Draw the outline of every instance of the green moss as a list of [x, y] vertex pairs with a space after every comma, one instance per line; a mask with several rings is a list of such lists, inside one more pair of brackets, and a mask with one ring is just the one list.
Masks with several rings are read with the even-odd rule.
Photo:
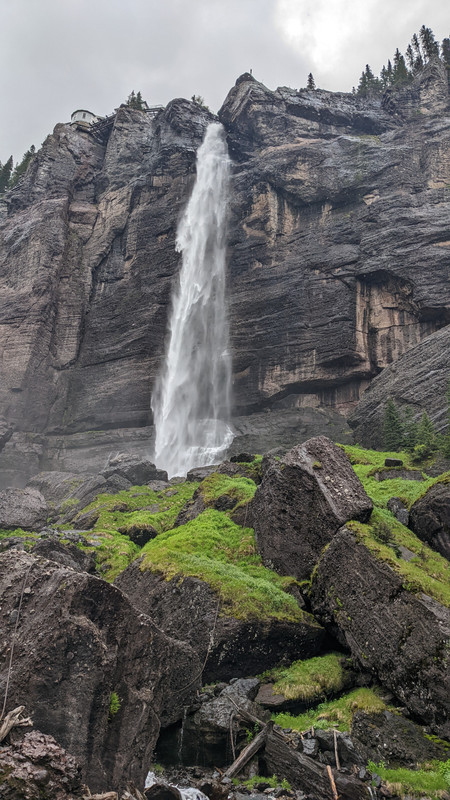
[[229, 477], [229, 476], [217, 473], [213, 473], [205, 478], [200, 485], [200, 492], [206, 504], [211, 504], [220, 497], [225, 495], [235, 501], [235, 505], [240, 505], [246, 503], [253, 498], [257, 487], [255, 483], [252, 479], [240, 476]]
[[[369, 524], [352, 521], [347, 524], [362, 543], [378, 558], [388, 563], [404, 580], [404, 587], [412, 591], [423, 592], [450, 607], [450, 574], [448, 561], [426, 545], [406, 527], [399, 522], [387, 508], [387, 501], [394, 496], [398, 497], [408, 506], [424, 495], [431, 485], [441, 482], [450, 482], [450, 473], [420, 481], [403, 480], [399, 478], [389, 479], [379, 482], [373, 476], [374, 470], [385, 469], [384, 462], [387, 457], [401, 458], [406, 468], [411, 467], [411, 455], [406, 452], [397, 453], [368, 450], [355, 446], [342, 446], [349, 457], [355, 471], [374, 504], [374, 508]], [[408, 561], [402, 557], [401, 547], [405, 547], [416, 555]]]
[[301, 610], [296, 600], [284, 590], [295, 581], [291, 578], [283, 577], [265, 567], [256, 551], [254, 532], [249, 528], [243, 528], [233, 523], [225, 513], [209, 509], [187, 524], [161, 534], [146, 545], [142, 551], [141, 570], [149, 569], [163, 574], [168, 581], [178, 575], [198, 578], [207, 582], [222, 600], [222, 612], [243, 619], [255, 617], [261, 619], [277, 618], [292, 621], [309, 620], [311, 624], [316, 624], [311, 616]]
[[120, 534], [116, 531], [96, 531], [83, 534], [88, 542], [87, 546], [78, 545], [84, 551], [94, 553], [96, 560], [96, 566], [102, 577], [109, 582], [113, 582], [118, 575], [134, 560], [139, 553], [139, 548], [130, 540], [128, 536]]
[[294, 661], [288, 668], [276, 668], [268, 671], [261, 677], [274, 680], [273, 692], [284, 695], [289, 700], [313, 701], [321, 699], [328, 695], [337, 693], [343, 690], [346, 680], [345, 657], [337, 653], [329, 653], [329, 654], [305, 660]]
[[[99, 511], [99, 518], [94, 526], [94, 530], [126, 531], [127, 527], [133, 528], [145, 526], [153, 527], [159, 532], [170, 529], [173, 525], [181, 509], [192, 496], [199, 483], [187, 482], [155, 492], [147, 486], [135, 486], [128, 490], [113, 495], [100, 493], [90, 505], [83, 509], [77, 517], [91, 511]], [[148, 506], [155, 507], [154, 511], [144, 510]]]
[[[448, 561], [426, 545], [406, 527], [399, 522], [387, 509], [379, 508], [374, 508], [369, 525], [354, 521], [347, 523], [347, 527], [354, 532], [358, 540], [364, 544], [377, 558], [388, 563], [391, 568], [403, 578], [405, 587], [412, 591], [422, 592], [434, 598], [445, 606], [450, 607], [450, 569]], [[381, 541], [378, 533], [380, 524], [388, 527], [390, 535], [390, 543], [385, 543]], [[415, 557], [408, 561], [401, 557], [401, 545], [414, 553]]]
[[416, 798], [425, 795], [430, 798], [440, 798], [450, 787], [450, 760], [443, 762], [432, 762], [428, 765], [416, 770], [401, 768], [394, 769], [386, 768], [383, 762], [377, 764], [369, 761], [368, 766], [369, 771], [380, 776], [390, 790], [402, 798], [406, 795]]
[[386, 705], [379, 695], [373, 689], [361, 688], [352, 691], [335, 700], [322, 703], [314, 709], [297, 716], [281, 713], [274, 716], [275, 722], [283, 728], [288, 727], [301, 732], [308, 730], [311, 726], [321, 729], [336, 728], [341, 731], [350, 731], [353, 715], [358, 711], [364, 711], [368, 713], [377, 713], [386, 710]]
[[68, 498], [62, 502], [59, 511], [60, 514], [64, 514], [74, 507], [78, 505], [80, 501], [76, 498]]

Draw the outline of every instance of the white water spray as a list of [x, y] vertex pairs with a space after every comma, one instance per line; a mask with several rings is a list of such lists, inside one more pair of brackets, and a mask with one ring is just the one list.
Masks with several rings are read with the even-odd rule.
[[156, 382], [152, 403], [156, 431], [155, 462], [158, 467], [167, 470], [169, 477], [186, 474], [191, 468], [219, 462], [234, 437], [228, 425], [230, 410], [231, 364], [225, 296], [225, 272], [227, 205], [230, 170], [230, 163], [223, 127], [214, 122], [208, 126], [203, 143], [197, 153], [197, 178], [188, 204], [178, 227], [176, 248], [183, 256], [178, 284], [173, 296], [169, 339], [163, 368]]

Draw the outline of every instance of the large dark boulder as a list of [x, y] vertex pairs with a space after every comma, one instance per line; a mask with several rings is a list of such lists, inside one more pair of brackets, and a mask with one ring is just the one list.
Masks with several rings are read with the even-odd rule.
[[301, 621], [293, 622], [275, 618], [260, 618], [238, 619], [221, 612], [219, 598], [206, 582], [195, 578], [178, 576], [169, 581], [147, 568], [141, 572], [139, 562], [134, 562], [120, 574], [115, 583], [130, 599], [137, 609], [149, 615], [165, 633], [188, 643], [197, 653], [200, 660], [204, 664], [203, 681], [208, 682], [258, 674], [282, 661], [288, 662], [298, 658], [307, 658], [320, 653], [324, 642], [324, 631], [310, 614], [304, 613]]
[[324, 546], [328, 544], [338, 529], [349, 519], [367, 520], [371, 513], [373, 505], [353, 470], [345, 452], [325, 437], [316, 437], [294, 448], [281, 458], [264, 457], [262, 470], [263, 477], [249, 508], [258, 548], [265, 563], [285, 575], [293, 575], [299, 579], [309, 578]]
[[35, 488], [26, 488], [24, 489], [6, 489], [0, 493], [0, 529], [8, 529], [22, 528], [25, 530], [39, 530], [45, 526], [49, 512], [49, 508], [43, 495]]
[[18, 624], [8, 695], [7, 710], [23, 703], [39, 730], [55, 737], [57, 741], [80, 761], [84, 780], [96, 791], [122, 786], [127, 779], [143, 784], [161, 725], [172, 724], [181, 717], [184, 705], [193, 699], [199, 684], [200, 662], [191, 648], [166, 636], [148, 617], [137, 612], [120, 590], [99, 579], [22, 552], [8, 551], [0, 556], [0, 600], [2, 611], [0, 622], [0, 692], [4, 692], [8, 676], [8, 662], [14, 626]]
[[364, 762], [371, 760], [378, 764], [381, 760], [394, 767], [403, 766], [414, 769], [416, 765], [435, 759], [446, 761], [448, 750], [448, 746], [432, 737], [428, 736], [424, 733], [423, 727], [399, 713], [387, 710], [379, 713], [368, 713], [361, 711], [356, 712], [352, 717], [351, 736], [353, 741]]
[[450, 483], [437, 483], [430, 488], [423, 497], [418, 500], [410, 507], [409, 524], [411, 528], [421, 540], [450, 560]]
[[421, 719], [440, 735], [449, 736], [449, 722], [450, 674], [448, 668], [448, 638], [450, 634], [450, 610], [429, 596], [406, 589], [404, 585], [405, 579], [367, 549], [347, 528], [342, 527], [321, 557], [313, 577], [311, 591], [311, 606], [318, 619], [349, 648], [354, 659], [365, 670], [370, 670], [377, 679], [391, 690], [416, 718]]

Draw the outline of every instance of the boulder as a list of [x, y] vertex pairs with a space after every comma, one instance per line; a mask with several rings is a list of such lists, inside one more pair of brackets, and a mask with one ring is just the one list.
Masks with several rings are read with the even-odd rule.
[[[9, 650], [14, 627], [18, 623], [13, 662], [8, 694], [7, 710], [23, 703], [40, 731], [55, 737], [81, 764], [83, 778], [95, 792], [122, 786], [128, 779], [143, 784], [161, 725], [171, 724], [181, 717], [184, 705], [191, 703], [199, 684], [200, 662], [190, 647], [167, 637], [148, 617], [137, 612], [120, 590], [102, 580], [23, 552], [7, 551], [0, 556], [0, 601], [2, 609], [0, 620], [0, 692], [4, 691], [7, 679]], [[22, 596], [19, 621], [16, 614]]]
[[96, 566], [95, 561], [95, 557], [90, 553], [84, 552], [74, 544], [61, 542], [52, 538], [44, 538], [38, 540], [29, 551], [34, 555], [53, 561], [63, 566], [69, 567], [79, 572], [87, 572], [93, 574]]
[[25, 530], [39, 530], [46, 525], [49, 510], [46, 501], [41, 492], [34, 488], [16, 489], [4, 489], [0, 494], [0, 529], [8, 529], [22, 528]]
[[450, 560], [450, 483], [435, 483], [426, 493], [411, 506], [409, 518], [411, 528], [421, 540]]
[[264, 619], [237, 619], [220, 612], [220, 602], [216, 594], [206, 582], [196, 578], [178, 576], [168, 581], [161, 575], [152, 573], [150, 569], [140, 570], [139, 561], [135, 561], [122, 572], [115, 581], [115, 585], [125, 592], [137, 609], [149, 615], [165, 633], [188, 643], [196, 651], [200, 661], [204, 662], [203, 681], [208, 682], [258, 674], [280, 662], [288, 662], [298, 658], [307, 658], [320, 653], [324, 640], [324, 631], [310, 614], [304, 613], [302, 622], [290, 622], [274, 618]]
[[225, 688], [215, 697], [202, 704], [200, 708], [192, 715], [187, 716], [183, 723], [181, 743], [178, 753], [179, 760], [185, 764], [198, 764], [203, 766], [220, 767], [228, 765], [232, 760], [230, 749], [230, 728], [235, 732], [237, 746], [244, 744], [246, 735], [245, 728], [249, 728], [249, 723], [239, 725], [239, 720], [235, 720], [238, 707], [265, 721], [269, 718], [269, 715], [253, 702], [257, 693], [260, 681], [256, 679], [240, 679]]
[[65, 522], [69, 522], [100, 493], [108, 491], [108, 484], [104, 477], [95, 475], [67, 472], [49, 471], [39, 473], [32, 478], [27, 485], [27, 489], [32, 488], [39, 491], [44, 497], [50, 509], [49, 513], [54, 521], [62, 517]]
[[352, 717], [351, 737], [354, 744], [364, 762], [371, 760], [377, 763], [384, 761], [387, 765], [415, 768], [417, 764], [436, 759], [445, 761], [448, 756], [448, 747], [424, 733], [423, 727], [399, 713], [387, 710], [380, 713], [368, 713], [361, 711], [356, 712]]
[[449, 736], [448, 718], [450, 691], [450, 675], [447, 662], [448, 652], [446, 644], [450, 631], [450, 610], [427, 595], [407, 590], [404, 585], [405, 579], [367, 549], [347, 528], [342, 527], [321, 557], [313, 576], [311, 590], [312, 610], [321, 622], [349, 648], [354, 659], [365, 670], [369, 670], [385, 686], [389, 688], [413, 715], [432, 727], [438, 735]]
[[270, 565], [282, 574], [304, 579], [309, 577], [323, 548], [345, 522], [351, 519], [367, 520], [370, 516], [373, 505], [353, 470], [345, 452], [325, 437], [316, 437], [292, 449], [283, 458], [264, 457], [263, 462], [263, 477], [249, 508], [258, 548], [266, 565]]
[[0, 797], [4, 800], [61, 800], [83, 800], [85, 793], [81, 779], [81, 770], [75, 759], [56, 742], [54, 738], [39, 731], [27, 731], [24, 736], [0, 747]]
[[131, 485], [143, 485], [151, 481], [157, 480], [166, 482], [168, 478], [166, 471], [157, 469], [155, 465], [147, 459], [128, 453], [120, 453], [109, 459], [106, 467], [102, 472], [103, 476], [107, 479], [117, 475], [129, 481]]
[[388, 468], [390, 469], [379, 470], [374, 473], [373, 476], [375, 480], [380, 481], [399, 479], [404, 480], [423, 481], [424, 479], [421, 471], [412, 469], [400, 468]]
[[391, 497], [387, 503], [387, 507], [392, 513], [403, 525], [408, 526], [409, 522], [409, 512], [407, 508], [401, 499], [397, 497]]

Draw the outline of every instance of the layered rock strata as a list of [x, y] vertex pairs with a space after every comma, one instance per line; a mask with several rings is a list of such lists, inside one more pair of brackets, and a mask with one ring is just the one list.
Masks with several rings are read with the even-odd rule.
[[[226, 129], [235, 171], [229, 223], [229, 293], [235, 408], [240, 415], [270, 409], [302, 408], [325, 406], [346, 412], [377, 373], [449, 320], [448, 256], [450, 245], [449, 210], [450, 154], [447, 81], [443, 70], [433, 64], [418, 77], [413, 87], [381, 99], [281, 88], [273, 92], [245, 74], [226, 97], [219, 116]], [[127, 108], [117, 110], [109, 137], [100, 142], [87, 131], [59, 124], [36, 155], [21, 182], [7, 197], [8, 212], [1, 217], [0, 278], [2, 302], [0, 310], [0, 412], [15, 431], [0, 455], [0, 470], [8, 484], [24, 485], [23, 476], [45, 469], [73, 470], [75, 460], [103, 467], [111, 451], [138, 448], [150, 455], [150, 394], [164, 349], [170, 293], [180, 259], [174, 248], [177, 221], [193, 185], [196, 152], [212, 115], [197, 104], [175, 99], [156, 116]], [[103, 464], [97, 447], [98, 435], [105, 444]]]

